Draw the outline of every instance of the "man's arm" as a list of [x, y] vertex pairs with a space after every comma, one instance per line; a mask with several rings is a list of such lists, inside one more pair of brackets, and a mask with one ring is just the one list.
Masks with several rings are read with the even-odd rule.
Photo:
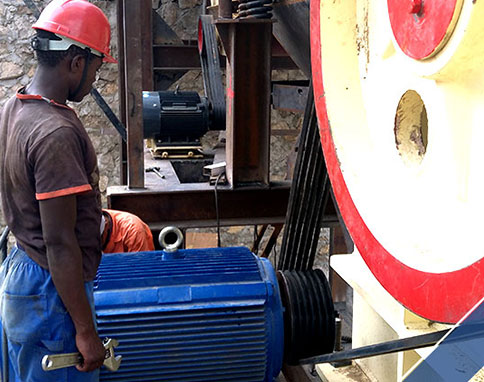
[[76, 345], [85, 360], [82, 366], [77, 366], [78, 370], [88, 372], [96, 369], [103, 365], [105, 350], [95, 329], [91, 309], [86, 294], [84, 286], [82, 256], [75, 232], [77, 200], [75, 195], [70, 195], [39, 201], [43, 235], [46, 244], [49, 269], [55, 286], [62, 300], [74, 323], [76, 332]]

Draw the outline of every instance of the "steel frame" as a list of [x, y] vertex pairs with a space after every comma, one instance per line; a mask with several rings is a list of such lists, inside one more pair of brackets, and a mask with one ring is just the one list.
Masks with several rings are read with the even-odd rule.
[[[127, 128], [127, 145], [122, 145], [121, 162], [121, 181], [128, 185], [108, 188], [108, 204], [110, 208], [125, 210], [137, 214], [153, 228], [168, 224], [179, 224], [183, 226], [211, 226], [215, 224], [214, 193], [213, 187], [203, 184], [182, 184], [176, 180], [167, 183], [160, 180], [156, 187], [146, 186], [142, 122], [142, 90], [153, 90], [153, 72], [160, 67], [186, 70], [195, 66], [194, 46], [168, 47], [153, 44], [152, 19], [152, 3], [148, 0], [133, 1], [117, 0], [118, 39], [120, 74], [120, 106], [121, 120]], [[251, 31], [247, 26], [237, 27], [232, 46], [238, 50], [227, 63], [239, 85], [247, 81], [247, 64], [252, 66], [251, 73], [264, 80], [264, 87], [261, 91], [252, 86], [232, 88], [237, 94], [231, 99], [231, 115], [237, 118], [237, 137], [229, 138], [227, 143], [229, 160], [227, 166], [227, 173], [232, 175], [232, 187], [220, 190], [220, 221], [222, 225], [236, 225], [274, 223], [282, 223], [285, 217], [290, 185], [274, 185], [269, 182], [270, 88], [271, 52], [291, 65], [279, 44], [274, 42], [270, 32], [264, 40], [264, 50], [258, 53], [260, 58], [255, 61], [249, 58], [248, 51], [242, 52], [247, 41], [258, 41], [260, 28], [266, 29], [272, 24], [260, 21], [258, 31]], [[161, 56], [174, 52], [182, 52], [175, 59]], [[244, 60], [245, 67], [234, 68], [235, 61]], [[258, 104], [251, 101], [255, 91], [260, 94]], [[252, 109], [244, 108], [247, 101]], [[263, 69], [256, 67], [264, 62]], [[233, 103], [234, 97], [239, 102]]]
[[[153, 45], [151, 22], [151, 0], [142, 0], [135, 2], [127, 0], [117, 0], [118, 8], [120, 83], [120, 108], [122, 121], [127, 128], [127, 145], [122, 146], [121, 164], [122, 182], [128, 186], [109, 187], [108, 192], [108, 204], [110, 208], [132, 212], [145, 220], [154, 231], [168, 225], [175, 225], [184, 228], [237, 225], [276, 225], [278, 229], [285, 222], [291, 182], [269, 182], [269, 171], [271, 69], [276, 68], [295, 69], [295, 65], [271, 35], [272, 24], [268, 21], [238, 21], [221, 19], [218, 26], [228, 57], [226, 67], [229, 86], [227, 93], [227, 172], [231, 185], [215, 188], [207, 183], [183, 184], [172, 174], [173, 168], [160, 169], [166, 179], [157, 178], [152, 174], [145, 176], [146, 166], [153, 166], [152, 162], [144, 156], [141, 106], [142, 90], [153, 90], [154, 71], [181, 72], [199, 67], [198, 53], [193, 45], [178, 46]], [[301, 367], [291, 367], [284, 365], [284, 373], [287, 380], [299, 380], [305, 373]], [[324, 217], [323, 226], [339, 225], [334, 206], [329, 202], [327, 213]], [[215, 208], [215, 197], [218, 202], [218, 217]], [[271, 246], [277, 237], [271, 237]]]
[[[153, 46], [153, 58], [154, 70], [159, 71], [182, 71], [200, 69], [200, 64], [198, 47], [190, 41], [189, 43], [179, 44], [157, 44]], [[272, 42], [272, 58], [271, 66], [273, 70], [292, 70], [297, 69], [297, 66], [282, 48], [277, 41], [273, 37]], [[220, 56], [221, 67], [225, 67], [225, 57]]]

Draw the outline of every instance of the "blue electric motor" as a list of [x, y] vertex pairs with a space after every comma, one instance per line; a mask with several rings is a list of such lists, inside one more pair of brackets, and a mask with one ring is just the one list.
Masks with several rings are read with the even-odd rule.
[[117, 339], [120, 345], [115, 349], [115, 353], [123, 356], [120, 369], [114, 373], [101, 368], [101, 381], [211, 381], [263, 381], [272, 382], [278, 375], [282, 366], [284, 342], [283, 311], [275, 272], [268, 260], [255, 256], [245, 247], [192, 250], [179, 250], [170, 254], [165, 251], [104, 255], [95, 282], [95, 301], [98, 329], [101, 337], [111, 337]]

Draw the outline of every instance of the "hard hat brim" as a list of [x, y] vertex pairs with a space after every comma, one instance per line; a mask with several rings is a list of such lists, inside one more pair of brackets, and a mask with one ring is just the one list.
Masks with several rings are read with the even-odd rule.
[[113, 63], [118, 64], [118, 61], [114, 58], [111, 56], [107, 54], [104, 54], [103, 62], [106, 63]]

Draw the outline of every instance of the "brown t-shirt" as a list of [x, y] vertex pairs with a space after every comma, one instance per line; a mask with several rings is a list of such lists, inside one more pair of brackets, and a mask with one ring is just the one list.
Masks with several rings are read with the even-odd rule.
[[39, 207], [39, 201], [62, 196], [75, 194], [77, 199], [77, 218], [75, 231], [83, 256], [83, 265], [84, 279], [88, 281], [94, 279], [101, 257], [101, 246], [99, 229], [101, 216], [101, 203], [98, 183], [99, 177], [96, 154], [86, 131], [72, 109], [41, 97], [32, 95], [24, 95], [21, 90], [6, 103], [2, 111], [0, 122], [0, 187], [2, 207], [8, 225], [19, 243], [31, 258], [43, 268], [48, 269], [45, 243], [43, 239]]

